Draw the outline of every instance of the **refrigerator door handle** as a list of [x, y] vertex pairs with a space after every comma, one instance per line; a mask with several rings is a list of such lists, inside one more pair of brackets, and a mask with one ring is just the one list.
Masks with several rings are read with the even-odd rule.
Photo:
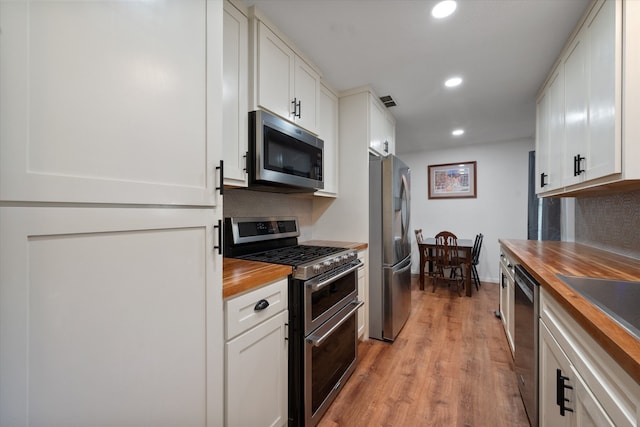
[[408, 242], [408, 238], [410, 219], [410, 193], [406, 175], [402, 174], [402, 181], [401, 200], [406, 200], [406, 223], [402, 223], [403, 233], [403, 240]]

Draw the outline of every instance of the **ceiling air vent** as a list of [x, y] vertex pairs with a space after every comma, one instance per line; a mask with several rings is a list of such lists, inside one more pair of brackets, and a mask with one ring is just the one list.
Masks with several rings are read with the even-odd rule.
[[388, 96], [384, 96], [380, 97], [380, 99], [387, 108], [392, 107], [397, 105], [391, 96], [387, 95]]

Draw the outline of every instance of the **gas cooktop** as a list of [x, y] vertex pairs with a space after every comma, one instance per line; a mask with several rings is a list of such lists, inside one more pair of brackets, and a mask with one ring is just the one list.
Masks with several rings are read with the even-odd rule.
[[346, 248], [319, 246], [297, 245], [276, 249], [240, 256], [239, 258], [248, 260], [266, 262], [296, 266], [320, 259], [337, 253], [346, 251]]
[[337, 247], [306, 245], [299, 245], [296, 238], [300, 235], [297, 218], [293, 217], [272, 217], [268, 218], [225, 218], [225, 256], [253, 261], [257, 261], [294, 266], [293, 278], [302, 280], [306, 280], [357, 260], [357, 252], [346, 248]]

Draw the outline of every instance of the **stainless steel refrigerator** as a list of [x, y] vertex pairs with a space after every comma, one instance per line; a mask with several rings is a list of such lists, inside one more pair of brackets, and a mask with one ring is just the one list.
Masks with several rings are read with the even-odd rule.
[[369, 193], [370, 215], [369, 246], [369, 334], [371, 338], [393, 341], [405, 324], [410, 312], [411, 304], [411, 249], [409, 235], [410, 207], [410, 171], [408, 166], [395, 156], [379, 157], [371, 155], [369, 161]]

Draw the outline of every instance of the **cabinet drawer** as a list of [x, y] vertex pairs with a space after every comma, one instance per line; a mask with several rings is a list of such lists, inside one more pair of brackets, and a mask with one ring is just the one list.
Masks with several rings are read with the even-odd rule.
[[[288, 296], [287, 290], [289, 281], [285, 278], [262, 287], [250, 292], [228, 300], [225, 303], [226, 319], [226, 339], [229, 340], [241, 333], [266, 320], [280, 312], [287, 309], [288, 304], [287, 300]], [[257, 303], [262, 300], [268, 301], [268, 306], [260, 311], [255, 309]]]

